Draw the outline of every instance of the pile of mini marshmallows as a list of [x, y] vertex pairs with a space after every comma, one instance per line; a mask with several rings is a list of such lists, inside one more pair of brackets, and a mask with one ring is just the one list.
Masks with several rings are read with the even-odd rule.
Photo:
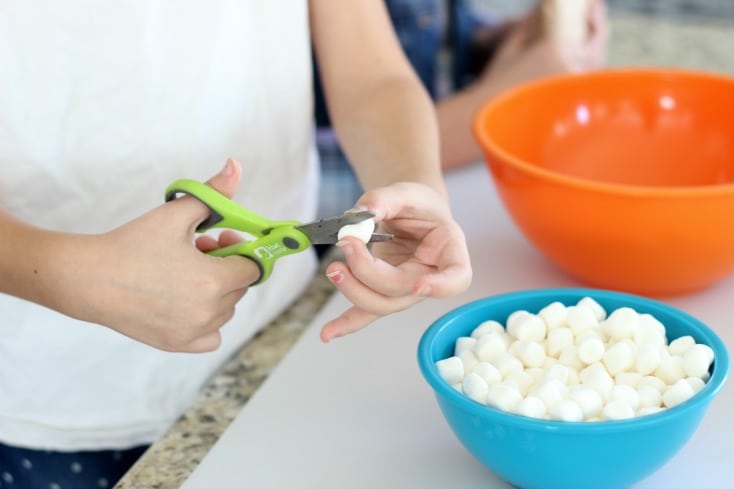
[[697, 344], [691, 336], [682, 336], [668, 343], [664, 325], [650, 314], [640, 313], [629, 307], [621, 307], [608, 314], [594, 298], [584, 297], [576, 305], [566, 306], [559, 302], [552, 302], [535, 314], [520, 309], [508, 317], [505, 328], [501, 323], [491, 320], [482, 323], [472, 331], [471, 336], [457, 338], [453, 356], [435, 362], [439, 374], [456, 389], [475, 401], [514, 413], [536, 418], [569, 421], [593, 421], [625, 419], [654, 413], [685, 401], [702, 389], [709, 377], [709, 369], [714, 359], [713, 350], [707, 345]]

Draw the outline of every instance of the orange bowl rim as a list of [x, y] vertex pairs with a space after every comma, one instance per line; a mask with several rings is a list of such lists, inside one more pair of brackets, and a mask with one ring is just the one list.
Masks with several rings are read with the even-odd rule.
[[583, 78], [590, 79], [611, 76], [636, 77], [689, 77], [731, 83], [734, 89], [734, 76], [700, 70], [673, 68], [605, 68], [596, 71], [555, 75], [517, 85], [484, 102], [475, 113], [472, 123], [472, 133], [485, 154], [488, 149], [502, 157], [503, 164], [507, 164], [520, 171], [554, 183], [583, 189], [615, 194], [662, 197], [695, 197], [734, 194], [734, 182], [712, 185], [680, 186], [656, 186], [603, 182], [564, 174], [536, 166], [506, 151], [489, 137], [484, 129], [484, 122], [495, 108], [508, 100], [521, 95], [525, 92], [545, 86], [562, 84], [568, 81]]

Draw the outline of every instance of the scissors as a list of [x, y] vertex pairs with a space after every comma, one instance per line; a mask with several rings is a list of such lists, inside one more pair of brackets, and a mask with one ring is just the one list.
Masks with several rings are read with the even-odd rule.
[[[373, 211], [361, 211], [323, 219], [307, 223], [301, 223], [297, 221], [272, 221], [237, 204], [208, 185], [194, 180], [180, 179], [169, 185], [165, 193], [165, 200], [170, 201], [178, 198], [180, 194], [187, 194], [197, 199], [209, 208], [211, 214], [197, 226], [196, 231], [203, 232], [213, 228], [227, 228], [245, 232], [255, 237], [255, 240], [242, 242], [210, 251], [206, 254], [220, 257], [239, 255], [250, 259], [256, 263], [260, 270], [260, 278], [251, 285], [263, 283], [269, 278], [276, 260], [285, 256], [301, 252], [315, 244], [335, 244], [338, 240], [338, 232], [343, 226], [358, 223], [375, 216]], [[369, 242], [388, 241], [394, 237], [389, 234], [373, 233]]]

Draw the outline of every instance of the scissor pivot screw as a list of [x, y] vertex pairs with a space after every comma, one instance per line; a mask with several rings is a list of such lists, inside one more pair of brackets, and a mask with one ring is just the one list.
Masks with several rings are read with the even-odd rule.
[[283, 245], [290, 249], [298, 249], [300, 245], [299, 245], [298, 241], [294, 239], [289, 237], [285, 237], [282, 242], [283, 242]]

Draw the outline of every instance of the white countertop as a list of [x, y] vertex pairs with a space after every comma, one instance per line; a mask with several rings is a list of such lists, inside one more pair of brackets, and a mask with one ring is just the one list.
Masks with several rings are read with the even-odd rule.
[[[184, 484], [184, 489], [269, 488], [510, 488], [480, 464], [459, 444], [443, 419], [431, 391], [419, 373], [415, 352], [421, 334], [433, 320], [455, 307], [484, 296], [519, 289], [543, 287], [584, 286], [557, 269], [530, 246], [506, 215], [484, 166], [479, 164], [449, 174], [448, 181], [456, 218], [464, 226], [472, 256], [475, 277], [471, 289], [460, 296], [443, 300], [428, 300], [410, 310], [384, 318], [366, 330], [325, 345], [317, 338], [321, 324], [347, 307], [347, 302], [338, 294], [329, 303]], [[712, 404], [698, 431], [683, 449], [666, 466], [635, 487], [654, 489], [729, 488], [734, 478], [734, 417], [728, 412], [734, 404], [734, 389], [729, 382]], [[722, 336], [730, 352], [734, 350], [733, 307], [734, 281], [734, 277], [702, 293], [664, 300], [700, 318]]]

